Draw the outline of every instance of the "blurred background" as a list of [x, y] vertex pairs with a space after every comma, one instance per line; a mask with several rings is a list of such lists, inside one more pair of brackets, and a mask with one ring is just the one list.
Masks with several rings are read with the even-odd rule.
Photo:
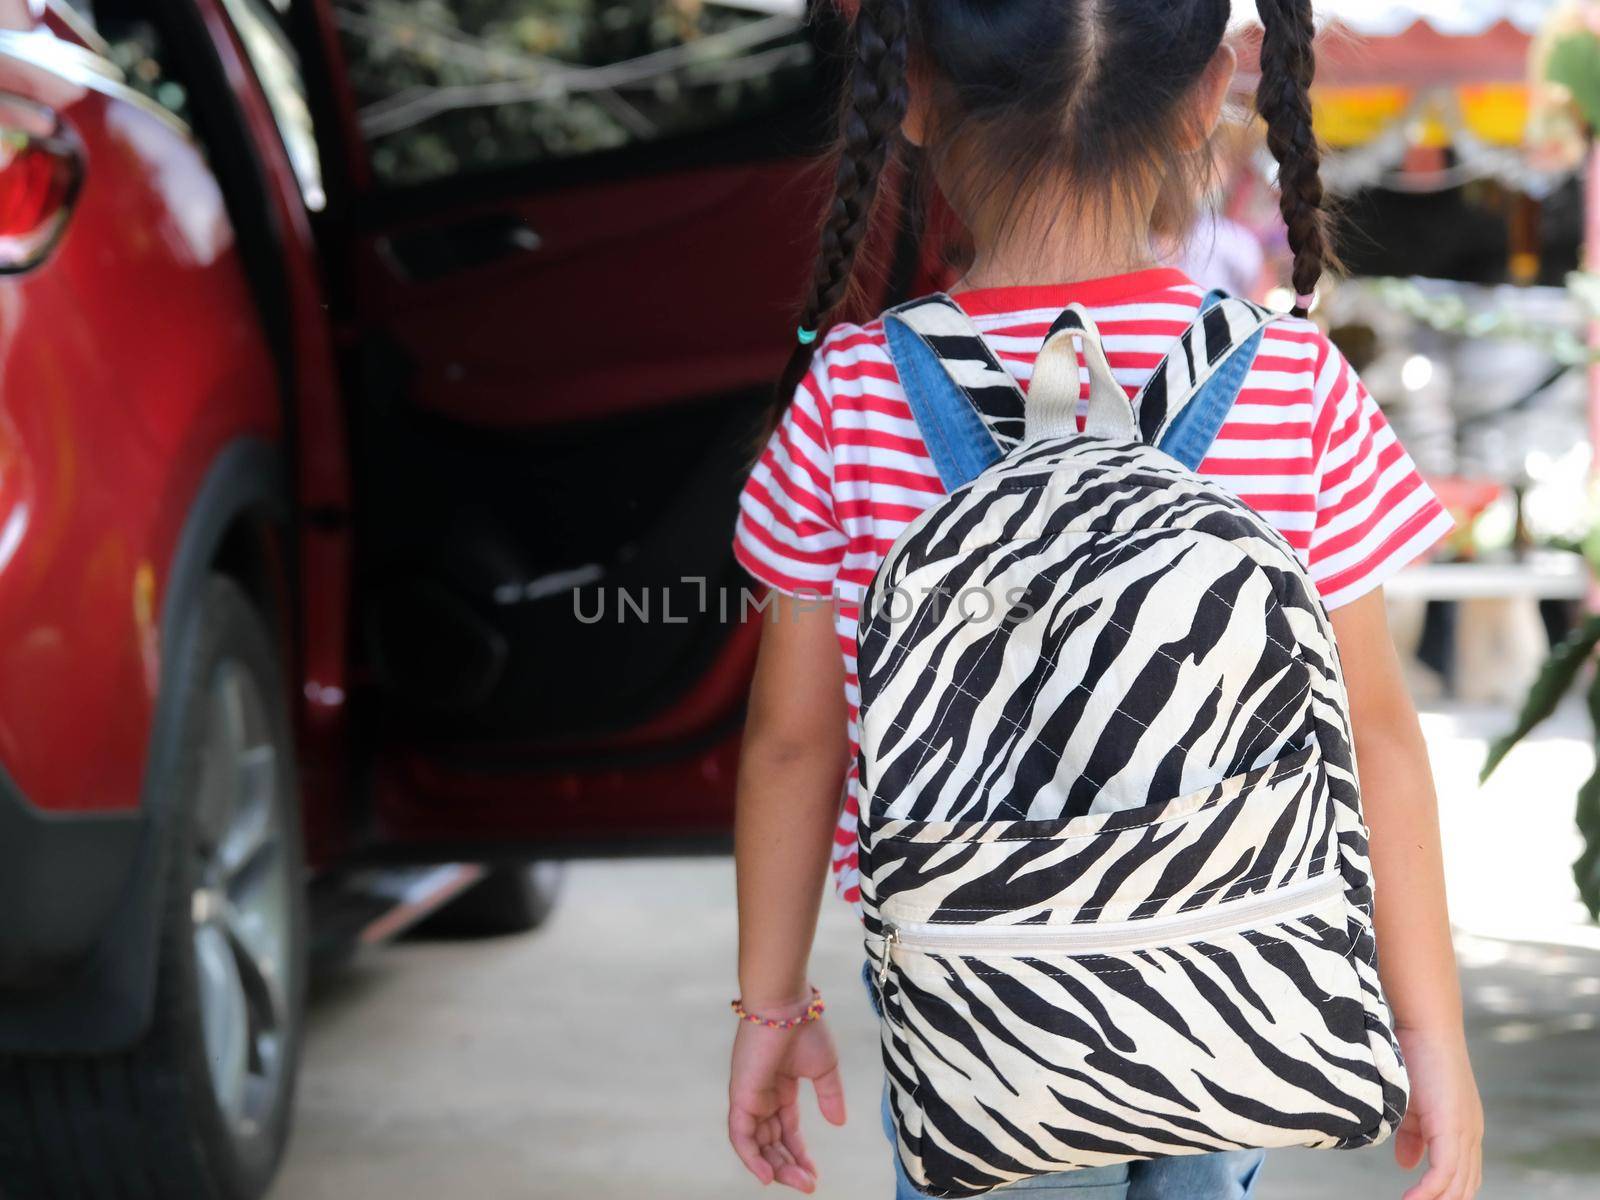
[[[752, 1193], [723, 1139], [735, 927], [729, 835], [742, 706], [759, 630], [759, 599], [729, 553], [737, 497], [811, 263], [849, 14], [815, 0], [0, 0], [0, 1198], [242, 1200], [637, 1197], [727, 1200]], [[1325, 286], [1315, 316], [1348, 355], [1459, 524], [1456, 534], [1388, 586], [1391, 616], [1435, 759], [1472, 1044], [1488, 1111], [1486, 1197], [1600, 1196], [1600, 852], [1594, 447], [1600, 419], [1600, 4], [1530, 0], [1322, 0], [1316, 112], [1348, 275]], [[860, 938], [847, 906], [827, 901], [816, 964], [847, 1059], [851, 1123], [813, 1132], [825, 1197], [889, 1195], [874, 1027], [859, 991]], [[1199, 279], [1287, 309], [1287, 250], [1260, 131], [1244, 116], [1222, 133], [1215, 193], [1179, 260]], [[961, 243], [911, 162], [892, 178], [862, 312], [948, 283]], [[1296, 1200], [1401, 1193], [1386, 1147], [1348, 1155], [1276, 1154], [1260, 1194]], [[1256, 25], [1239, 5], [1240, 112], [1255, 86]]]

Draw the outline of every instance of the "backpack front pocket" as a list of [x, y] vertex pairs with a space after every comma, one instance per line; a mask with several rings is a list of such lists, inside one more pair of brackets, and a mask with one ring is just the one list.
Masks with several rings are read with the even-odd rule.
[[893, 1088], [913, 1093], [891, 1107], [918, 1114], [917, 1128], [903, 1129], [902, 1150], [914, 1183], [936, 1195], [970, 1195], [1031, 1175], [1149, 1157], [1251, 1147], [1342, 1144], [1381, 1125], [1382, 1087], [1370, 1053], [1361, 987], [1350, 961], [1344, 885], [1335, 871], [1267, 892], [1164, 916], [1083, 924], [1004, 925], [897, 922], [890, 908], [877, 949]]

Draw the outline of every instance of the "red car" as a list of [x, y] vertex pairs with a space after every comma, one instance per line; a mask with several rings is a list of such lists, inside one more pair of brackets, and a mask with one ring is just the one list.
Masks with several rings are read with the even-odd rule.
[[[719, 598], [746, 587], [728, 552], [736, 500], [811, 258], [818, 179], [804, 163], [829, 140], [839, 18], [794, 0], [471, 0], [456, 5], [384, 0], [0, 0], [0, 441], [0, 1191], [9, 1199], [259, 1197], [269, 1184], [287, 1134], [312, 930], [393, 930], [449, 889], [424, 875], [383, 920], [351, 899], [380, 866], [496, 863], [468, 900], [504, 923], [536, 917], [528, 859], [714, 844], [726, 839], [741, 711], [759, 625]], [[893, 272], [908, 282], [918, 264], [902, 245]]]

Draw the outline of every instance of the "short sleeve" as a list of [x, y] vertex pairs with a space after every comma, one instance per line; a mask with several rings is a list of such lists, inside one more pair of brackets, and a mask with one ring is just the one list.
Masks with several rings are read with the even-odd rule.
[[1368, 391], [1339, 351], [1319, 334], [1313, 412], [1313, 441], [1317, 479], [1316, 514], [1308, 555], [1311, 576], [1329, 611], [1343, 606], [1381, 586], [1387, 579], [1425, 554], [1451, 531], [1454, 522], [1422, 477]]
[[798, 596], [830, 596], [843, 559], [847, 538], [835, 514], [829, 404], [823, 362], [820, 354], [752, 471], [742, 493], [734, 540], [735, 557], [756, 579], [781, 592]]

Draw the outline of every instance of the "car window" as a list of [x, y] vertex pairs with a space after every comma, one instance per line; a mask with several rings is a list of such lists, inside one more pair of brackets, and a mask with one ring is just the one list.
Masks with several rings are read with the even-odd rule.
[[351, 82], [376, 179], [387, 186], [416, 184], [468, 172], [581, 157], [758, 120], [809, 89], [815, 56], [804, 26], [803, 0], [339, 0], [335, 7]]
[[[221, 0], [265, 93], [306, 206], [319, 211], [325, 204], [320, 161], [301, 67], [283, 25], [289, 0]], [[158, 24], [151, 17], [149, 0], [49, 0], [54, 13], [91, 47], [121, 69], [123, 82], [189, 126], [191, 117], [188, 92], [172, 62]]]
[[175, 71], [167, 45], [146, 11], [126, 2], [93, 3], [88, 0], [52, 0], [50, 7], [56, 18], [65, 23], [90, 50], [106, 59], [121, 71], [120, 82], [159, 106], [186, 126], [190, 124], [189, 95]]

